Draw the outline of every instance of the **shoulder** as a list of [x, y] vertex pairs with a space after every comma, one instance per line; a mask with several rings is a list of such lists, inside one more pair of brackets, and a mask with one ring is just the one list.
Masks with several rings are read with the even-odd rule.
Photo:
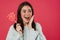
[[37, 31], [38, 30], [42, 30], [42, 27], [40, 23], [36, 22], [35, 21]]
[[36, 26], [37, 27], [41, 27], [41, 24], [37, 22], [35, 22]]
[[12, 33], [17, 31], [14, 29], [14, 24], [10, 26], [9, 31], [9, 32], [13, 32]]
[[11, 34], [16, 34], [14, 35], [20, 34], [15, 30], [14, 25], [14, 24], [10, 26], [8, 33]]
[[9, 30], [13, 30], [14, 29], [14, 25], [11, 25], [9, 29]]

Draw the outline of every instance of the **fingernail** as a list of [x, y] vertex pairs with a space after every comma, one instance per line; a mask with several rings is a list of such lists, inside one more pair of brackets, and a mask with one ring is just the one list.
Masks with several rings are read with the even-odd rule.
[[34, 14], [33, 17], [35, 16]]

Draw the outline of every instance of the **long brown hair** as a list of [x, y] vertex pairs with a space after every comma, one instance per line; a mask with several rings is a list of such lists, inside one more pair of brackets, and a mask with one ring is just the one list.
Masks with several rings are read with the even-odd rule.
[[[29, 3], [25, 1], [26, 2], [21, 3], [18, 8], [17, 13], [17, 23], [14, 24], [14, 28], [16, 29], [16, 24], [19, 23], [22, 29], [23, 30], [24, 30], [24, 26], [23, 21], [21, 17], [21, 9], [25, 6], [27, 5], [31, 8], [32, 12], [32, 17], [34, 15], [34, 11], [30, 3]], [[36, 29], [36, 25], [34, 21], [34, 19], [32, 23], [32, 27], [35, 31]]]

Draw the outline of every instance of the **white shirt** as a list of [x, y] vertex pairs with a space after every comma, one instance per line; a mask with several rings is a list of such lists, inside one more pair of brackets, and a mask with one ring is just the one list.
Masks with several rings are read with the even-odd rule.
[[6, 40], [46, 40], [46, 39], [42, 31], [41, 25], [38, 23], [36, 23], [36, 27], [37, 31], [36, 32], [33, 28], [29, 30], [27, 27], [24, 27], [24, 35], [20, 35], [14, 28], [13, 25], [11, 26], [9, 30], [7, 35]]

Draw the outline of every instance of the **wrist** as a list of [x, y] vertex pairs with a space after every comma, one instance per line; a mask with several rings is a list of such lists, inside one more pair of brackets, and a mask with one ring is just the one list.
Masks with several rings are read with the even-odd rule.
[[32, 26], [30, 24], [28, 28], [31, 29], [32, 29]]

